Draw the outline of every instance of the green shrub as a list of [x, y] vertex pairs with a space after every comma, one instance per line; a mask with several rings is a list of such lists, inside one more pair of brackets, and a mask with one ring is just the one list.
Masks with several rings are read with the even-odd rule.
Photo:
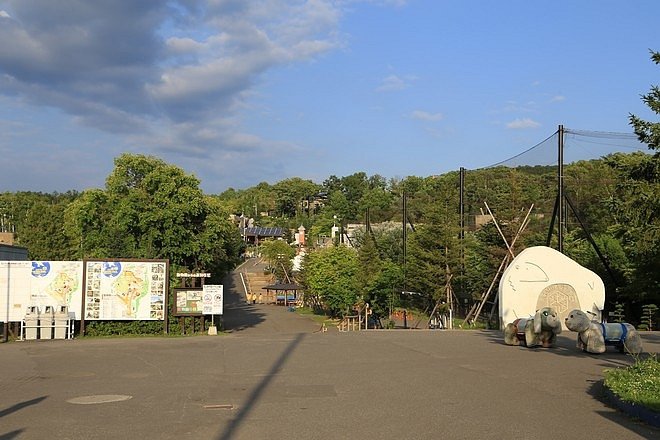
[[660, 363], [654, 355], [643, 360], [638, 360], [632, 365], [628, 367], [610, 370], [605, 370], [605, 386], [624, 401], [637, 405], [642, 405], [654, 411], [660, 411]]
[[613, 322], [618, 323], [622, 323], [626, 321], [625, 316], [624, 309], [624, 305], [618, 302], [616, 303], [615, 304], [614, 311], [610, 313], [610, 318], [611, 316]]
[[125, 335], [163, 335], [163, 321], [87, 321], [85, 327], [85, 336], [100, 336]]
[[654, 304], [648, 304], [643, 306], [642, 311], [642, 320], [643, 324], [639, 326], [640, 330], [643, 325], [644, 329], [649, 331], [653, 330], [656, 311], [657, 313], [658, 307]]

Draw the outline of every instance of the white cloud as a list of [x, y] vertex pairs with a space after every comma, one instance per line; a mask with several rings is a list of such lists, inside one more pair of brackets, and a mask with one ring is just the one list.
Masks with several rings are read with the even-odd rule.
[[403, 90], [409, 87], [416, 77], [412, 75], [407, 75], [403, 77], [393, 74], [381, 79], [381, 83], [376, 89], [376, 91], [381, 92], [386, 92]]
[[410, 117], [414, 119], [425, 121], [441, 121], [445, 116], [441, 113], [431, 113], [424, 111], [420, 110], [416, 110], [411, 113]]
[[[89, 4], [75, 0], [61, 0], [57, 3], [22, 0], [15, 5], [15, 21], [0, 25], [0, 40], [14, 42], [0, 52], [0, 93], [20, 97], [31, 105], [57, 108], [72, 116], [75, 122], [111, 133], [130, 133], [131, 139], [152, 136], [169, 126], [167, 139], [160, 138], [164, 149], [190, 148], [193, 154], [202, 156], [211, 152], [256, 145], [263, 149], [271, 148], [267, 140], [240, 135], [236, 125], [219, 122], [215, 115], [224, 115], [225, 120], [237, 114], [263, 73], [276, 67], [310, 59], [344, 45], [338, 25], [347, 4], [329, 0], [311, 0], [300, 2], [285, 0], [207, 0], [200, 6], [186, 0], [166, 2], [138, 2], [127, 0]], [[0, 9], [0, 19], [9, 17], [8, 12]]]
[[529, 118], [524, 118], [520, 119], [516, 119], [506, 124], [507, 129], [522, 129], [535, 128], [540, 127], [541, 124]]
[[551, 98], [550, 102], [561, 102], [565, 100], [566, 98], [565, 96], [561, 95], [556, 95]]
[[411, 0], [363, 0], [369, 3], [373, 3], [379, 5], [389, 6], [400, 7], [406, 6], [409, 2]]
[[512, 100], [506, 102], [505, 106], [500, 110], [494, 113], [531, 113], [537, 111], [537, 105], [535, 101], [530, 101], [522, 103]]

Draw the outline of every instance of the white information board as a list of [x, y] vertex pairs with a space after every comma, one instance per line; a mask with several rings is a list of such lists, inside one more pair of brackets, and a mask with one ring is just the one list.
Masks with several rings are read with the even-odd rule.
[[49, 306], [56, 310], [61, 306], [68, 306], [68, 313], [75, 313], [75, 319], [80, 319], [82, 303], [83, 269], [83, 262], [75, 261], [0, 261], [0, 322], [15, 322], [23, 320], [28, 307], [35, 306], [42, 310]]
[[223, 315], [223, 285], [203, 285], [203, 315]]

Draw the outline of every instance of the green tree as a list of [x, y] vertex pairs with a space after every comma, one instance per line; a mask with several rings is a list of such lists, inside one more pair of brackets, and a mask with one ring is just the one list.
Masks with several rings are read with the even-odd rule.
[[263, 256], [273, 270], [273, 272], [278, 280], [285, 282], [291, 272], [292, 266], [292, 260], [295, 255], [295, 251], [285, 240], [268, 240], [262, 243], [261, 251]]
[[[660, 122], [654, 122], [646, 121], [633, 114], [629, 114], [629, 120], [641, 142], [648, 145], [650, 149], [660, 151]], [[648, 93], [642, 96], [642, 100], [656, 115], [660, 115], [660, 88], [655, 84]], [[651, 51], [651, 59], [656, 65], [660, 64], [660, 52], [655, 51]]]
[[382, 264], [376, 244], [375, 239], [371, 233], [367, 231], [358, 250], [359, 272], [358, 270], [360, 289], [361, 293], [365, 301], [369, 301], [369, 297], [368, 292], [370, 292], [375, 282], [378, 278], [381, 270]]
[[29, 258], [36, 260], [67, 260], [71, 259], [75, 252], [63, 229], [64, 217], [65, 211], [67, 206], [66, 202], [55, 203], [41, 202], [37, 202], [32, 206], [25, 219], [25, 223], [22, 228], [22, 237], [21, 244], [28, 248]]
[[307, 200], [319, 193], [320, 186], [314, 183], [310, 180], [305, 180], [298, 177], [283, 180], [273, 186], [276, 197], [276, 208], [279, 214], [289, 217], [296, 217], [301, 215], [303, 211], [303, 201]]
[[403, 280], [403, 271], [400, 265], [388, 260], [383, 260], [382, 265], [377, 278], [373, 280], [367, 293], [367, 297], [376, 316], [381, 319], [389, 314], [394, 307], [398, 307], [400, 301], [399, 288], [402, 284]]
[[132, 244], [123, 244], [124, 240], [132, 243], [130, 236], [112, 234], [114, 225], [110, 223], [110, 208], [106, 191], [99, 189], [92, 189], [85, 191], [75, 200], [68, 205], [65, 212], [63, 226], [64, 231], [75, 250], [74, 255], [75, 259], [116, 257], [123, 254], [114, 252], [116, 248], [122, 249], [126, 247], [132, 247]]
[[78, 197], [78, 192], [57, 193], [49, 194], [37, 192], [22, 192], [10, 193], [0, 193], [0, 224], [3, 231], [14, 232], [16, 244], [28, 248], [29, 258], [40, 259], [70, 259], [72, 250], [62, 227], [62, 219], [67, 205]]
[[356, 252], [352, 249], [345, 246], [333, 246], [328, 248], [319, 249], [308, 253], [303, 260], [302, 281], [309, 300], [325, 308], [331, 316], [341, 316], [349, 313], [357, 302], [360, 286], [358, 279], [359, 264]]
[[339, 190], [335, 190], [329, 193], [326, 203], [326, 207], [325, 211], [332, 213], [333, 217], [336, 216], [338, 222], [350, 221], [353, 217], [353, 209], [352, 205], [348, 200], [343, 192]]
[[[629, 300], [626, 304], [640, 308], [642, 302], [656, 302], [660, 300], [660, 219], [657, 215], [660, 210], [660, 147], [660, 123], [645, 121], [631, 114], [630, 122], [640, 141], [647, 144], [650, 150], [655, 150], [655, 155], [638, 153], [629, 155], [616, 154], [606, 157], [606, 163], [616, 171], [618, 175], [616, 190], [610, 199], [608, 205], [616, 221], [612, 228], [613, 233], [623, 245], [631, 265], [630, 282], [621, 288], [622, 295]], [[656, 114], [660, 114], [660, 91], [657, 86], [653, 86], [648, 94], [642, 96], [642, 100]], [[652, 51], [651, 58], [656, 64], [660, 64], [660, 53]]]
[[115, 160], [115, 168], [108, 178], [106, 183], [108, 198], [111, 208], [111, 224], [116, 225], [120, 231], [133, 238], [134, 249], [124, 249], [124, 253], [145, 258], [169, 258], [172, 263], [193, 269], [201, 269], [199, 262], [199, 253], [200, 245], [198, 237], [203, 228], [203, 223], [208, 211], [206, 200], [199, 186], [199, 180], [175, 166], [169, 165], [157, 158], [140, 155], [123, 154]]
[[82, 258], [140, 258], [169, 259], [172, 265], [194, 271], [202, 270], [213, 271], [215, 275], [221, 276], [234, 265], [243, 245], [238, 230], [228, 219], [229, 214], [217, 199], [204, 195], [199, 186], [199, 180], [175, 166], [168, 164], [157, 158], [141, 155], [124, 154], [115, 159], [115, 167], [106, 180], [106, 190], [90, 190], [85, 192], [66, 209], [64, 229]]
[[424, 222], [416, 226], [416, 231], [409, 235], [406, 267], [405, 272], [407, 289], [421, 293], [422, 297], [412, 297], [418, 307], [423, 308], [429, 307], [444, 294], [444, 287], [446, 283], [447, 268], [453, 273], [459, 273], [458, 217], [455, 204], [450, 202], [458, 199], [453, 178], [429, 180], [423, 193], [429, 201], [424, 208]]

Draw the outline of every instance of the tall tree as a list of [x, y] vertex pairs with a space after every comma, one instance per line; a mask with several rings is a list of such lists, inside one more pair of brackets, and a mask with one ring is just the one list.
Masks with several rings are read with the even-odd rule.
[[273, 186], [276, 196], [276, 208], [279, 214], [284, 216], [293, 217], [299, 216], [303, 210], [303, 201], [316, 195], [320, 191], [320, 186], [314, 183], [310, 180], [305, 180], [298, 177], [283, 180]]
[[169, 259], [174, 266], [183, 267], [193, 270], [210, 270], [219, 275], [230, 268], [236, 260], [242, 245], [239, 232], [228, 219], [228, 212], [224, 210], [220, 202], [202, 193], [198, 179], [175, 166], [168, 164], [157, 158], [141, 155], [124, 154], [115, 159], [115, 168], [106, 180], [106, 190], [89, 190], [68, 207], [65, 217], [65, 230], [74, 243], [79, 243], [80, 257], [131, 258], [158, 258]]
[[[657, 214], [660, 210], [660, 122], [649, 122], [631, 114], [629, 120], [640, 141], [648, 145], [649, 149], [655, 151], [654, 155], [635, 154], [631, 155], [616, 154], [608, 157], [606, 161], [620, 176], [616, 191], [609, 204], [617, 221], [613, 228], [617, 236], [623, 244], [632, 266], [630, 283], [622, 287], [621, 291], [628, 301], [629, 306], [633, 303], [640, 309], [643, 302], [657, 302], [660, 298], [660, 219]], [[642, 100], [656, 115], [660, 114], [660, 89], [653, 85], [649, 93], [642, 96]], [[660, 52], [651, 52], [651, 59], [656, 64], [660, 64]]]
[[443, 295], [447, 276], [447, 268], [454, 273], [458, 273], [459, 266], [458, 225], [458, 217], [455, 204], [450, 202], [457, 199], [456, 189], [451, 179], [430, 179], [425, 186], [424, 193], [430, 201], [424, 208], [424, 222], [417, 226], [415, 232], [409, 235], [406, 270], [406, 284], [410, 290], [421, 293], [421, 297], [413, 297], [414, 301], [421, 300], [419, 306], [428, 307]]
[[[629, 114], [629, 119], [632, 126], [640, 141], [648, 145], [650, 149], [660, 152], [660, 122], [654, 122], [646, 121], [633, 114]], [[660, 115], [660, 89], [657, 85], [653, 85], [648, 93], [641, 96], [644, 102], [656, 115]], [[651, 51], [651, 59], [656, 65], [660, 63], [660, 52], [655, 51]]]

